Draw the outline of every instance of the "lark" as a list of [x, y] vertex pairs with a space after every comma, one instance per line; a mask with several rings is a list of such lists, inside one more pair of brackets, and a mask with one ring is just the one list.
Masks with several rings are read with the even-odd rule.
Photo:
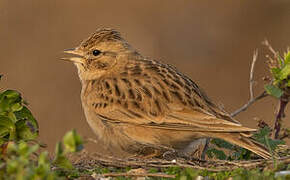
[[86, 119], [88, 123], [96, 135], [99, 141], [112, 151], [121, 151], [130, 154], [146, 154], [153, 152], [171, 149], [178, 151], [188, 151], [194, 143], [201, 139], [208, 138], [219, 138], [249, 150], [264, 158], [269, 159], [270, 155], [267, 149], [262, 145], [252, 139], [250, 135], [257, 130], [242, 126], [239, 122], [232, 118], [223, 110], [212, 101], [208, 97], [195, 82], [171, 65], [165, 64], [159, 61], [144, 57], [124, 39], [118, 31], [108, 28], [102, 28], [97, 30], [88, 38], [75, 48], [64, 51], [72, 56], [62, 59], [72, 61], [77, 67], [82, 87], [81, 94], [81, 100]]

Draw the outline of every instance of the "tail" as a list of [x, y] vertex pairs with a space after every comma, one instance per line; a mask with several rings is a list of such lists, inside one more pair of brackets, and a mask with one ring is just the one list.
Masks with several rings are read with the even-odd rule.
[[238, 133], [209, 133], [213, 135], [210, 136], [214, 138], [219, 138], [224, 140], [228, 142], [239, 146], [249, 150], [265, 159], [271, 159], [272, 157], [272, 155], [271, 155], [266, 147], [260, 143], [256, 141], [250, 137], [252, 135], [245, 133], [240, 133], [236, 132]]

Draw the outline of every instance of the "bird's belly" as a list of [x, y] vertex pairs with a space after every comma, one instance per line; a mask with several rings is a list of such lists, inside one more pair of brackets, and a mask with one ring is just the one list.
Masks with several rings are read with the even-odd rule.
[[[131, 145], [135, 145], [135, 150], [140, 151], [140, 148], [146, 146], [150, 147], [175, 149], [181, 151], [188, 152], [192, 149], [195, 149], [198, 145], [204, 141], [195, 141], [200, 139], [204, 139], [205, 135], [199, 132], [194, 132], [176, 131], [154, 128], [150, 127], [150, 128], [131, 125], [124, 125], [122, 126], [118, 126], [122, 129], [121, 131], [125, 134], [122, 134], [126, 137], [130, 137], [130, 141], [127, 141], [129, 146], [125, 146], [130, 149], [126, 151], [133, 150], [129, 148], [134, 146]], [[139, 150], [138, 148], [138, 143], [140, 146]], [[195, 144], [192, 142], [196, 142]]]
[[188, 151], [190, 143], [197, 139], [204, 137], [201, 133], [192, 132], [186, 131], [177, 131], [155, 128], [123, 123], [114, 123], [108, 122], [97, 116], [95, 112], [88, 109], [84, 103], [83, 107], [87, 122], [96, 135], [99, 142], [111, 151], [116, 152], [124, 151], [130, 154], [136, 154], [144, 152], [143, 148], [144, 149], [151, 148], [166, 148], [180, 150], [184, 150]]

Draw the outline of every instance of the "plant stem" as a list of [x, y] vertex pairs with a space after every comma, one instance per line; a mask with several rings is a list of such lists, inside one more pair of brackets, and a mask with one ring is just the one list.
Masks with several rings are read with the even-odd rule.
[[282, 95], [279, 102], [279, 108], [278, 112], [276, 116], [274, 129], [275, 131], [274, 137], [275, 139], [279, 139], [279, 133], [281, 129], [281, 126], [282, 118], [286, 117], [285, 116], [285, 110], [286, 106], [288, 103], [288, 97], [283, 95]]
[[233, 117], [240, 113], [241, 112], [245, 111], [250, 106], [255, 102], [263, 98], [268, 96], [268, 95], [265, 91], [263, 92], [258, 96], [249, 100], [249, 101], [240, 108], [235, 111], [232, 113], [231, 112], [231, 117]]

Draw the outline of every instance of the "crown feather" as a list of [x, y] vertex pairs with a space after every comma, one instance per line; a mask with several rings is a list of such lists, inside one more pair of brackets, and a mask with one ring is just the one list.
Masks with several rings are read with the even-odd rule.
[[97, 44], [101, 42], [114, 41], [122, 40], [121, 34], [116, 30], [109, 28], [100, 28], [95, 31], [88, 39], [84, 40], [81, 44], [82, 47], [87, 48], [88, 48]]

